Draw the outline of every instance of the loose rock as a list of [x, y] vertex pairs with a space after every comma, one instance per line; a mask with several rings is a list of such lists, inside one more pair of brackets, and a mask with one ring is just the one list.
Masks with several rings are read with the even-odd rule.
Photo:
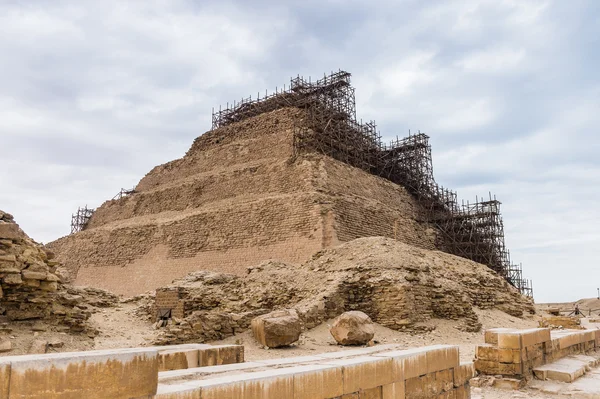
[[9, 340], [5, 340], [1, 342], [0, 343], [0, 353], [8, 352], [12, 350], [12, 342]]
[[30, 354], [44, 354], [47, 352], [48, 346], [48, 342], [44, 340], [35, 340], [32, 344], [32, 345], [29, 351]]
[[269, 348], [275, 348], [289, 345], [299, 340], [302, 329], [302, 323], [296, 311], [292, 309], [272, 312], [258, 317], [252, 320], [251, 324], [253, 334], [259, 343]]
[[335, 320], [330, 330], [331, 334], [340, 345], [365, 345], [374, 338], [374, 326], [372, 321], [369, 316], [362, 312], [358, 311], [350, 311], [342, 314]]

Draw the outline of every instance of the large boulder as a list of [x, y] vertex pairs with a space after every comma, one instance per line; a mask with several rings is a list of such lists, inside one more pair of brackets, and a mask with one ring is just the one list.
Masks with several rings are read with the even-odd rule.
[[276, 311], [254, 318], [251, 323], [252, 332], [257, 341], [264, 346], [271, 348], [286, 346], [298, 341], [302, 328], [302, 323], [296, 311], [292, 310], [284, 310]]
[[359, 311], [351, 311], [349, 312], [345, 312], [335, 319], [330, 331], [331, 334], [339, 345], [362, 345], [366, 344], [374, 338], [374, 326], [372, 321], [368, 315]]

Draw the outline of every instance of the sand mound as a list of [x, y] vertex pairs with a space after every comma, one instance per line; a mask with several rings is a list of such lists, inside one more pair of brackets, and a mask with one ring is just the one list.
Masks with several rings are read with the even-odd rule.
[[221, 339], [247, 329], [252, 318], [277, 308], [295, 308], [309, 329], [348, 310], [361, 310], [382, 326], [395, 330], [420, 331], [435, 329], [432, 319], [447, 319], [455, 321], [456, 328], [466, 331], [478, 331], [482, 326], [474, 309], [498, 309], [512, 316], [521, 317], [535, 312], [532, 302], [487, 267], [468, 260], [441, 252], [418, 248], [387, 238], [373, 237], [358, 239], [328, 250], [319, 251], [308, 261], [299, 266], [270, 261], [248, 269], [248, 274], [242, 277], [211, 272], [195, 272], [157, 291], [157, 300], [165, 293], [176, 293], [182, 318], [177, 319], [160, 334], [158, 342], [183, 342], [189, 340], [208, 340]]

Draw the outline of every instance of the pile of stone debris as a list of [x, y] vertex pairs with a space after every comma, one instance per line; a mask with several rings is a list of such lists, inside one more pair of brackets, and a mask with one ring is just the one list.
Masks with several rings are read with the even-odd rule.
[[54, 254], [27, 236], [15, 222], [13, 216], [0, 210], [0, 322], [40, 321], [58, 331], [74, 333], [91, 332], [87, 322], [91, 314], [92, 308], [112, 305], [119, 299], [115, 296], [102, 290], [87, 288], [76, 288], [68, 286], [68, 274], [54, 258]]
[[487, 267], [449, 254], [418, 248], [382, 236], [354, 240], [334, 248], [316, 253], [314, 257], [300, 266], [270, 261], [249, 269], [245, 277], [204, 271], [192, 273], [168, 286], [157, 290], [155, 308], [147, 308], [149, 316], [158, 318], [158, 313], [174, 315], [167, 326], [159, 331], [156, 344], [212, 341], [234, 335], [250, 328], [253, 318], [276, 310], [289, 309], [296, 311], [306, 329], [310, 329], [347, 311], [358, 310], [370, 316], [374, 322], [391, 329], [415, 332], [433, 328], [429, 322], [433, 319], [455, 320], [457, 329], [472, 332], [480, 330], [481, 324], [474, 309], [498, 309], [516, 317], [524, 317], [535, 312], [532, 301], [522, 295]]

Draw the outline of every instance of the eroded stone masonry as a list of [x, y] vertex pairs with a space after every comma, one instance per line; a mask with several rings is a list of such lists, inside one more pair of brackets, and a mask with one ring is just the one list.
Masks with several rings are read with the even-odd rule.
[[64, 285], [68, 278], [68, 274], [55, 259], [53, 253], [35, 242], [22, 231], [11, 215], [0, 210], [0, 314], [8, 322], [31, 320], [41, 320], [55, 327], [59, 331], [82, 332], [89, 328], [86, 322], [90, 315], [89, 304], [103, 302], [102, 296], [108, 296], [111, 300], [113, 295], [91, 288], [76, 288]]

